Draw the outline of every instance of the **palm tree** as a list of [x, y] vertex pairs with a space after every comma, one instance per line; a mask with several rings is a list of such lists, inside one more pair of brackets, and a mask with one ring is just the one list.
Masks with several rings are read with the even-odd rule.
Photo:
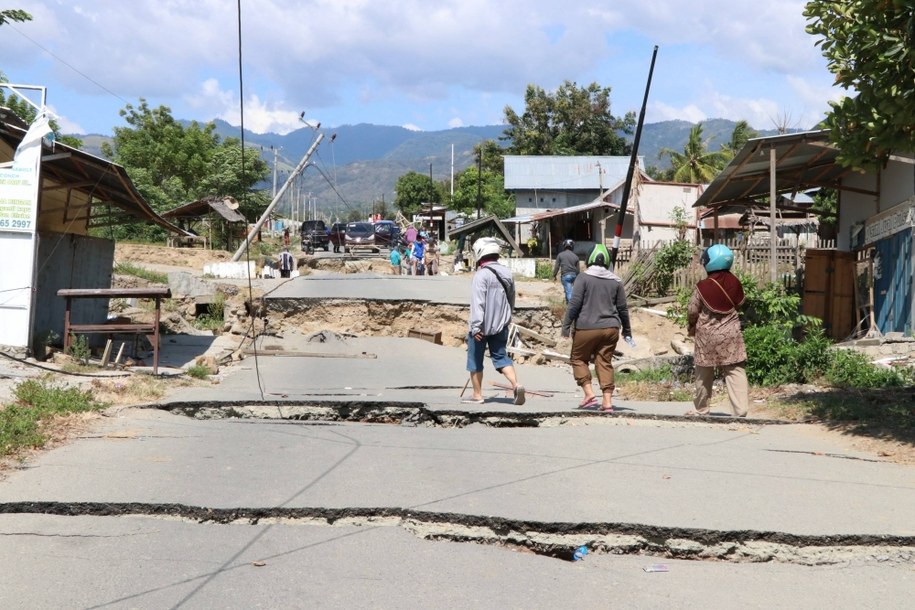
[[682, 153], [666, 148], [659, 153], [659, 157], [669, 155], [672, 167], [670, 174], [671, 179], [676, 182], [699, 184], [711, 182], [724, 166], [725, 158], [721, 151], [709, 152], [706, 147], [706, 143], [702, 139], [702, 123], [700, 122], [691, 129], [687, 143]]
[[747, 141], [752, 139], [760, 134], [745, 121], [737, 121], [731, 134], [731, 139], [721, 145], [721, 152], [724, 156], [727, 162], [734, 158]]

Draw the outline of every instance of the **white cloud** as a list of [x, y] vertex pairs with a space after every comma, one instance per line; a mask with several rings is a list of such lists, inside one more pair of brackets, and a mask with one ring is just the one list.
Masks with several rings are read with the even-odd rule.
[[450, 128], [455, 128], [462, 127], [464, 126], [464, 122], [459, 117], [455, 117], [451, 119], [447, 123]]
[[414, 124], [407, 123], [402, 125], [403, 128], [412, 131], [418, 132], [423, 131], [422, 129]]
[[707, 119], [707, 115], [699, 108], [692, 104], [687, 105], [683, 107], [676, 107], [660, 102], [653, 102], [649, 104], [649, 110], [647, 114], [651, 116], [651, 122], [657, 122], [671, 120], [683, 120], [695, 123]]

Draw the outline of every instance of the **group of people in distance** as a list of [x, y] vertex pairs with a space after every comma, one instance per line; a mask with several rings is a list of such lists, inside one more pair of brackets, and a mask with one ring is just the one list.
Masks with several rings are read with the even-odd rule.
[[398, 245], [392, 248], [389, 258], [392, 275], [438, 275], [439, 271], [440, 255], [439, 244], [434, 236], [428, 236], [423, 233], [418, 233], [413, 241], [408, 241], [407, 245]]
[[[613, 358], [620, 337], [635, 348], [623, 281], [611, 270], [612, 260], [605, 245], [597, 244], [591, 249], [583, 273], [572, 240], [565, 240], [553, 268], [553, 280], [560, 273], [567, 305], [562, 325], [562, 336], [572, 338], [570, 361], [575, 382], [584, 392], [578, 408], [613, 413], [612, 397], [615, 388]], [[711, 393], [716, 369], [724, 380], [733, 415], [745, 418], [748, 410], [748, 388], [745, 367], [747, 358], [738, 312], [745, 299], [740, 280], [730, 272], [735, 257], [728, 247], [717, 244], [705, 249], [700, 259], [708, 277], [697, 284], [688, 305], [688, 334], [695, 339], [694, 362], [696, 382], [692, 408], [685, 416], [709, 415]], [[497, 239], [479, 238], [472, 246], [476, 262], [476, 272], [472, 280], [467, 351], [467, 367], [474, 392], [464, 403], [483, 404], [482, 385], [484, 353], [488, 347], [493, 367], [511, 383], [516, 406], [525, 403], [525, 389], [518, 381], [507, 346], [515, 295], [515, 286], [510, 270], [498, 262], [500, 247]], [[596, 396], [592, 385], [591, 362], [596, 374], [601, 396]]]

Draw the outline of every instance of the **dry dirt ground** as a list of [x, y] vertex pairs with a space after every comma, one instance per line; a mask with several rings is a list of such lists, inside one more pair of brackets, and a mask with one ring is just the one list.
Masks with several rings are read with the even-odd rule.
[[[424, 316], [433, 318], [437, 328], [442, 328], [444, 343], [451, 345], [459, 345], [465, 332], [466, 314], [458, 308], [439, 307], [434, 310], [397, 310], [402, 323], [393, 324], [389, 305], [361, 302], [346, 305], [336, 304], [321, 315], [320, 308], [311, 307], [307, 316], [292, 312], [285, 316], [272, 316], [271, 325], [293, 325], [301, 332], [331, 331], [366, 335], [405, 336], [407, 328], [425, 328]], [[115, 248], [115, 263], [127, 262], [157, 272], [183, 271], [202, 277], [204, 264], [231, 260], [231, 253], [225, 251], [182, 248], [120, 243]], [[632, 309], [631, 318], [637, 349], [621, 345], [627, 359], [676, 355], [672, 344], [689, 344], [683, 331], [663, 315], [662, 308], [636, 308]], [[544, 306], [539, 313], [529, 314], [523, 324], [545, 335], [558, 338], [563, 307], [561, 285], [557, 282], [538, 280], [519, 280], [518, 285], [519, 298], [523, 301]], [[100, 399], [117, 406], [155, 401], [165, 393], [164, 382], [155, 380], [138, 382], [121, 378], [82, 380], [70, 376], [65, 382], [90, 386]], [[234, 316], [245, 316], [245, 300], [258, 298], [275, 284], [276, 280], [241, 281], [225, 280], [207, 280], [218, 283], [227, 296], [225, 333], [242, 326]], [[854, 449], [878, 455], [882, 458], [904, 463], [915, 463], [915, 446], [907, 442], [843, 434], [845, 443]], [[388, 266], [382, 257], [365, 261], [347, 261], [309, 257], [298, 254], [301, 274], [316, 274], [374, 271], [386, 274]], [[782, 410], [769, 407], [770, 400], [781, 393], [777, 390], [754, 390], [751, 397], [753, 414], [778, 418], [791, 417]], [[23, 377], [46, 373], [28, 366], [6, 363], [17, 369], [17, 373], [0, 380], [0, 405], [9, 401], [14, 383]], [[67, 418], [57, 423], [52, 434], [52, 444], [69, 437], [68, 430], [80, 431], [93, 415]], [[188, 307], [172, 305], [164, 323], [174, 332], [180, 332], [190, 326]], [[669, 388], [656, 388], [652, 395], [625, 395], [626, 399], [662, 399]], [[143, 281], [129, 276], [115, 276], [117, 285], [136, 285]], [[559, 344], [554, 350], [560, 353], [568, 353], [568, 341]], [[537, 362], [550, 366], [569, 366], [559, 361], [542, 361]], [[190, 384], [209, 383], [188, 378], [181, 378], [180, 383]], [[687, 386], [679, 389], [680, 400], [690, 390]], [[441, 268], [449, 270], [451, 261], [446, 258]], [[842, 434], [843, 430], [822, 431], [826, 434]], [[727, 400], [720, 391], [718, 401]], [[630, 389], [628, 394], [642, 390]]]

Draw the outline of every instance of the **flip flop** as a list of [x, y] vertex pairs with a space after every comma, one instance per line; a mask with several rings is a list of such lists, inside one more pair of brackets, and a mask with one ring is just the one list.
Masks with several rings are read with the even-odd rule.
[[614, 410], [612, 405], [608, 406], [602, 406], [598, 409], [600, 413], [611, 414], [615, 411]]
[[689, 417], [703, 417], [707, 415], [698, 411], [694, 409], [684, 413], [684, 416]]
[[467, 399], [463, 399], [462, 398], [461, 403], [466, 404], [484, 404], [484, 399], [482, 398], [477, 399], [473, 398], [469, 398]]
[[601, 401], [595, 396], [585, 402], [579, 404], [578, 409], [594, 409], [598, 407]]

